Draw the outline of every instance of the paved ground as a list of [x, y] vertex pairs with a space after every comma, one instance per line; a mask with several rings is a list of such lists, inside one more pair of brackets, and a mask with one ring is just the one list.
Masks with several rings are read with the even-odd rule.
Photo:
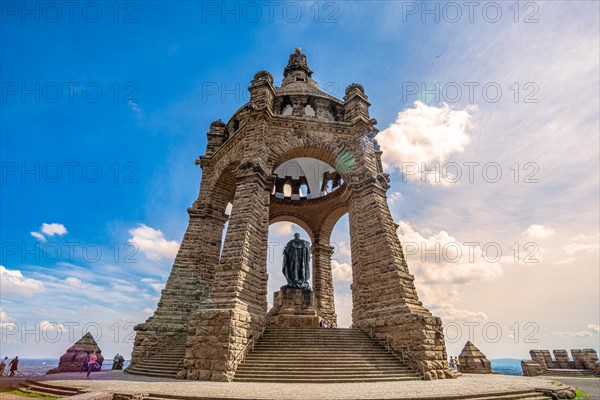
[[[217, 397], [295, 400], [306, 399], [379, 399], [405, 397], [405, 398], [440, 395], [486, 393], [512, 389], [545, 388], [557, 388], [556, 379], [526, 377], [502, 375], [464, 375], [458, 379], [450, 380], [392, 382], [378, 383], [312, 384], [297, 385], [281, 383], [248, 383], [234, 382], [230, 383], [177, 380], [162, 378], [156, 378], [124, 374], [120, 371], [105, 371], [92, 374], [91, 379], [86, 380], [84, 374], [69, 373], [44, 376], [43, 379], [54, 380], [56, 384], [99, 390], [124, 393], [160, 393], [193, 396], [206, 396]], [[1, 378], [0, 383], [4, 386], [6, 378]]]
[[584, 391], [588, 396], [587, 400], [600, 400], [600, 377], [581, 378], [565, 377], [552, 377], [553, 380], [566, 384], [570, 386], [577, 387]]

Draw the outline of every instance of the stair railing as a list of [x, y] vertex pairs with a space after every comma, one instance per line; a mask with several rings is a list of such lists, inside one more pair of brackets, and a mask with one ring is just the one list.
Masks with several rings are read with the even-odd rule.
[[[417, 360], [413, 353], [406, 347], [400, 346], [401, 361], [406, 365], [407, 360], [413, 362], [417, 364], [417, 372], [420, 372], [421, 376], [425, 376], [425, 373], [427, 369], [427, 365], [423, 362], [419, 360]], [[389, 338], [387, 337], [382, 341], [376, 338], [373, 332], [373, 328], [369, 328], [369, 334], [370, 338], [382, 344], [385, 349], [390, 353], [396, 355], [394, 351], [393, 351], [389, 342]]]
[[254, 346], [256, 342], [257, 339], [261, 337], [266, 329], [264, 326], [258, 336], [251, 336], [248, 341], [244, 346], [237, 354], [234, 358], [229, 364], [229, 369], [233, 369], [238, 359], [243, 355], [244, 359], [249, 350], [250, 351], [254, 350]]

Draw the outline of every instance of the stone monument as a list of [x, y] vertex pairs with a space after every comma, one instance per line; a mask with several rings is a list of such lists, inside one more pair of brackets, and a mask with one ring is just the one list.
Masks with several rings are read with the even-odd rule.
[[267, 326], [282, 328], [319, 328], [320, 320], [316, 299], [308, 281], [310, 277], [310, 242], [300, 239], [300, 234], [296, 233], [293, 239], [287, 243], [283, 252], [282, 272], [287, 281], [286, 285], [282, 286], [280, 291], [274, 293], [273, 307], [267, 315]]
[[66, 372], [80, 372], [83, 364], [86, 359], [87, 354], [95, 350], [98, 358], [97, 362], [102, 365], [104, 358], [101, 353], [101, 350], [98, 346], [92, 335], [88, 332], [83, 337], [67, 350], [65, 354], [60, 357], [59, 363], [58, 367], [47, 372], [48, 374]]
[[491, 363], [486, 357], [471, 341], [467, 341], [463, 349], [459, 355], [460, 368], [460, 372], [469, 373], [488, 374], [492, 373]]
[[[336, 324], [331, 259], [333, 252], [330, 239], [335, 224], [345, 214], [349, 215], [352, 268], [352, 327], [370, 335], [407, 363], [425, 379], [453, 377], [448, 365], [441, 319], [432, 315], [419, 300], [387, 202], [390, 177], [382, 168], [381, 150], [376, 140], [378, 122], [369, 115], [370, 104], [363, 85], [356, 83], [348, 85], [341, 99], [319, 89], [305, 56], [298, 47], [290, 56], [280, 86], [275, 86], [272, 74], [263, 70], [256, 73], [249, 87], [249, 101], [237, 110], [226, 123], [218, 119], [210, 124], [205, 154], [196, 161], [202, 170], [199, 197], [188, 210], [189, 224], [156, 310], [146, 322], [137, 326], [131, 365], [141, 365], [167, 350], [175, 351], [175, 346], [185, 346], [185, 361], [173, 365], [180, 377], [218, 381], [231, 381], [239, 364], [243, 361], [248, 345], [259, 338], [267, 325], [267, 261], [269, 224], [282, 221], [293, 222], [305, 229], [311, 240], [312, 276], [312, 297], [305, 295], [302, 287], [289, 298], [276, 299], [276, 306], [295, 302], [306, 305], [331, 326]], [[296, 159], [314, 159], [328, 168], [297, 174], [282, 167]], [[318, 179], [317, 185], [300, 190], [313, 179]], [[230, 216], [225, 212], [230, 202], [233, 206]], [[224, 224], [229, 221], [223, 244]]]

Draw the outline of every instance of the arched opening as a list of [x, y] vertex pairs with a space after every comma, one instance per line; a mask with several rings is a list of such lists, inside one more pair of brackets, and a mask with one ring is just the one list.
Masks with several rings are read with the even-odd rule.
[[305, 110], [305, 115], [309, 117], [315, 117], [316, 115], [316, 113], [312, 106], [309, 104], [308, 103], [305, 107], [304, 112]]
[[[268, 240], [267, 267], [268, 278], [267, 289], [268, 311], [273, 307], [273, 297], [274, 293], [287, 283], [282, 271], [282, 265], [283, 259], [282, 255], [286, 244], [293, 239], [295, 233], [299, 233], [302, 239], [308, 241], [312, 244], [313, 240], [309, 231], [298, 224], [289, 221], [284, 217], [277, 219], [269, 225]], [[311, 276], [310, 283], [312, 288], [313, 263], [311, 261]]]
[[314, 199], [325, 196], [340, 188], [344, 181], [335, 168], [323, 161], [314, 158], [306, 157], [297, 157], [284, 162], [273, 171], [276, 176], [274, 184], [273, 194], [276, 198], [290, 200], [301, 200]]

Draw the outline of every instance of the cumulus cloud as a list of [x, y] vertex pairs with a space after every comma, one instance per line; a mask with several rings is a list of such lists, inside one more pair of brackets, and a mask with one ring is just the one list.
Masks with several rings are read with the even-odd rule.
[[586, 331], [573, 332], [571, 331], [554, 331], [553, 330], [552, 335], [562, 338], [570, 338], [568, 339], [577, 338], [583, 338], [592, 336], [590, 332]]
[[175, 241], [166, 240], [163, 234], [160, 230], [154, 229], [144, 224], [141, 224], [137, 227], [128, 231], [131, 236], [128, 242], [138, 247], [139, 251], [143, 253], [149, 260], [156, 260], [174, 258], [179, 248], [179, 244]]
[[588, 323], [587, 328], [595, 332], [600, 332], [600, 325], [596, 324], [589, 324]]
[[30, 235], [37, 239], [43, 242], [46, 242], [47, 240], [45, 236], [41, 233], [39, 232], [33, 231], [29, 233], [32, 234]]
[[74, 277], [68, 277], [63, 281], [69, 286], [74, 287], [80, 289], [84, 286], [83, 281], [78, 278]]
[[352, 281], [352, 267], [347, 263], [340, 263], [336, 260], [332, 260], [331, 264], [332, 268], [332, 272], [334, 279], [341, 281], [345, 281], [350, 282]]
[[531, 224], [521, 235], [524, 236], [536, 239], [544, 239], [549, 237], [553, 235], [556, 231], [548, 226], [535, 224]]
[[[462, 297], [460, 293], [463, 285], [475, 282], [481, 282], [494, 281], [503, 275], [503, 268], [500, 259], [496, 262], [489, 262], [484, 259], [482, 249], [478, 246], [467, 246], [445, 231], [434, 233], [426, 229], [418, 231], [409, 223], [405, 221], [399, 221], [398, 235], [402, 243], [405, 255], [411, 267], [411, 271], [415, 276], [417, 287], [424, 303], [429, 306], [436, 315], [441, 317], [446, 321], [471, 320], [485, 320], [489, 318], [485, 312], [462, 309], [457, 306]], [[489, 254], [487, 259], [491, 260], [496, 254]]]
[[31, 278], [25, 278], [20, 270], [10, 270], [1, 265], [0, 266], [0, 284], [2, 295], [14, 295], [24, 297], [31, 297], [46, 290], [42, 282]]
[[147, 307], [142, 310], [143, 313], [151, 315], [152, 313], [153, 315], [154, 310], [150, 308]]
[[[453, 110], [449, 105], [444, 104], [439, 107], [416, 101], [413, 108], [406, 109], [398, 114], [396, 121], [377, 135], [377, 140], [383, 150], [382, 161], [385, 169], [403, 171], [409, 179], [420, 179], [422, 174], [406, 174], [408, 163], [416, 166], [420, 169], [423, 162], [427, 165], [427, 169], [431, 168], [431, 164], [443, 162], [452, 154], [458, 152], [463, 152], [470, 141], [469, 132], [473, 128], [472, 115], [476, 110], [476, 106], [468, 106], [462, 110]], [[428, 182], [446, 182], [445, 180], [433, 179], [427, 174]]]
[[424, 283], [431, 284], [462, 284], [479, 281], [492, 281], [503, 275], [502, 265], [498, 262], [490, 262], [495, 256], [490, 249], [487, 262], [483, 256], [485, 252], [478, 246], [467, 246], [446, 232], [442, 231], [428, 236], [424, 236], [418, 232], [407, 221], [399, 221], [398, 235], [403, 245], [405, 254], [411, 261], [415, 275], [419, 276]]
[[15, 319], [7, 314], [1, 307], [0, 310], [0, 328], [11, 327], [15, 325]]
[[600, 235], [587, 235], [579, 234], [569, 240], [567, 244], [562, 247], [566, 257], [554, 264], [558, 265], [570, 264], [577, 261], [577, 256], [581, 254], [590, 254], [598, 251], [600, 247]]
[[300, 228], [297, 225], [290, 222], [285, 221], [283, 222], [278, 222], [274, 224], [269, 228], [272, 229], [273, 234], [279, 236], [291, 236], [294, 232], [294, 228], [297, 232]]
[[43, 223], [40, 229], [41, 232], [34, 231], [30, 232], [32, 236], [41, 241], [45, 242], [47, 241], [47, 237], [51, 237], [56, 235], [60, 236], [64, 235], [68, 232], [66, 228], [63, 224], [57, 223]]

